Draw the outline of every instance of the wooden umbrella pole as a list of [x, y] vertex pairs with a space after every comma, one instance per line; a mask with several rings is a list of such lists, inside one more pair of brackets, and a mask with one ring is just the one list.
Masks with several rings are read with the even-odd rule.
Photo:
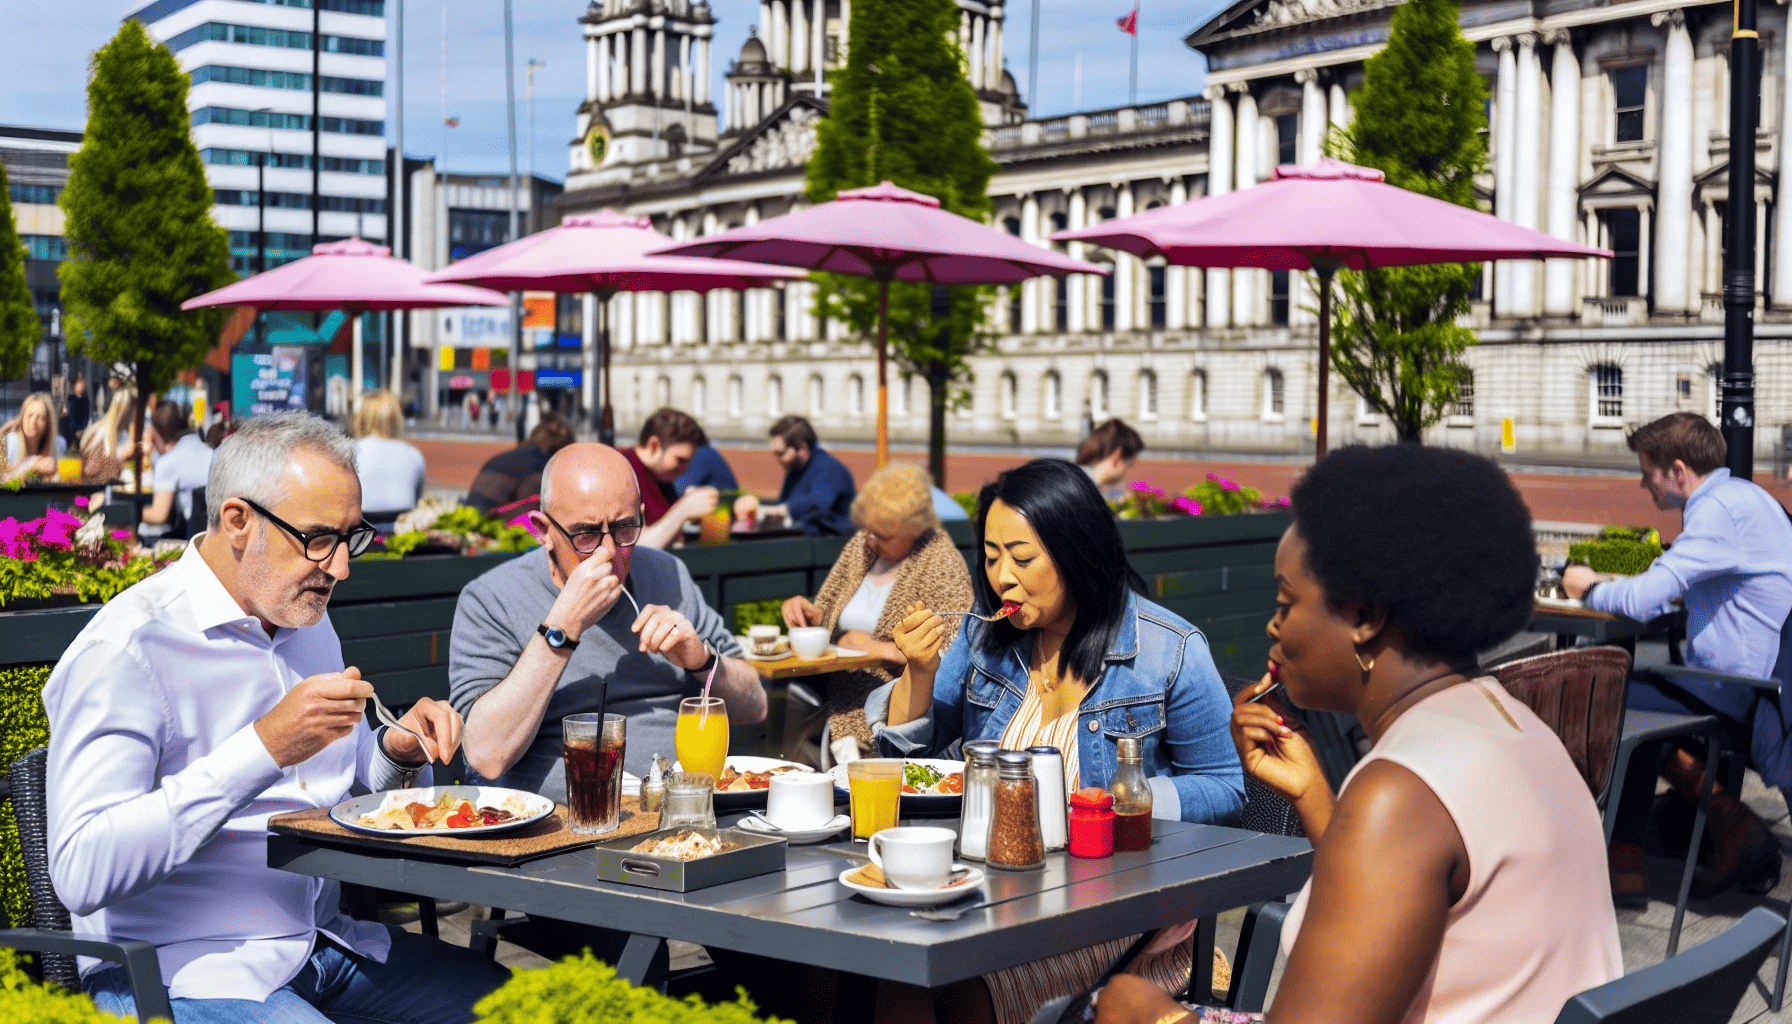
[[1331, 287], [1333, 275], [1342, 262], [1338, 257], [1328, 256], [1312, 256], [1312, 264], [1319, 277], [1320, 290], [1319, 303], [1319, 349], [1318, 388], [1315, 429], [1316, 447], [1316, 459], [1323, 458], [1327, 451], [1329, 400], [1329, 378], [1331, 311]]
[[876, 440], [876, 466], [881, 469], [888, 464], [888, 399], [886, 369], [887, 327], [889, 286], [891, 274], [887, 272], [880, 272], [878, 278], [880, 287], [878, 336], [876, 352], [877, 358], [877, 417]]

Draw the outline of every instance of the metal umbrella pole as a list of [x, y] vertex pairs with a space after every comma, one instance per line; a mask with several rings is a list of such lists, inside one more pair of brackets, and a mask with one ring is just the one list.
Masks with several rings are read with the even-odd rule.
[[1726, 463], [1732, 474], [1743, 479], [1752, 479], [1754, 448], [1754, 394], [1753, 349], [1755, 289], [1755, 140], [1758, 121], [1760, 70], [1760, 50], [1757, 26], [1757, 0], [1734, 0], [1730, 61], [1730, 108], [1728, 190], [1723, 297], [1725, 316], [1721, 427], [1727, 446]]

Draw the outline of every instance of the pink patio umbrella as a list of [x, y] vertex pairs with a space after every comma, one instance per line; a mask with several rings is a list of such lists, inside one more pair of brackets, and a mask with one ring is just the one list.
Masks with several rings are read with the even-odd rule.
[[183, 310], [214, 306], [243, 306], [261, 310], [343, 310], [353, 322], [352, 393], [358, 404], [361, 378], [361, 313], [372, 310], [397, 310], [507, 304], [507, 296], [481, 288], [426, 283], [424, 271], [390, 255], [390, 249], [356, 238], [313, 246], [314, 254], [183, 302]]
[[[567, 293], [594, 292], [607, 313], [607, 301], [620, 291], [698, 291], [765, 287], [781, 281], [802, 279], [805, 274], [781, 266], [651, 255], [674, 240], [652, 228], [649, 218], [623, 215], [607, 208], [597, 214], [569, 217], [554, 227], [461, 260], [428, 276], [430, 282], [458, 282], [505, 290], [537, 290]], [[598, 359], [603, 382], [598, 431], [606, 442], [614, 439], [609, 378], [609, 324], [599, 334]]]
[[1143, 257], [1161, 255], [1174, 264], [1194, 267], [1316, 271], [1320, 278], [1319, 381], [1316, 451], [1321, 457], [1326, 451], [1331, 302], [1330, 287], [1335, 270], [1519, 259], [1612, 257], [1611, 251], [1570, 242], [1470, 209], [1386, 184], [1381, 171], [1324, 158], [1311, 166], [1287, 165], [1276, 168], [1272, 180], [1238, 191], [1051, 235], [1054, 240], [1079, 240], [1119, 249]]
[[660, 250], [667, 255], [742, 259], [873, 278], [880, 283], [879, 329], [877, 341], [877, 462], [880, 467], [888, 461], [888, 425], [886, 361], [889, 282], [895, 280], [943, 285], [1010, 284], [1044, 274], [1107, 273], [1099, 267], [1029, 243], [988, 226], [941, 209], [938, 199], [884, 182], [874, 187], [840, 192], [832, 202]]

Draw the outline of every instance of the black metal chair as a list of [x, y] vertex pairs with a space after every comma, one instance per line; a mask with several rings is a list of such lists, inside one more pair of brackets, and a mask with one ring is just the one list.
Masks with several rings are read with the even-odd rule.
[[1677, 956], [1571, 998], [1556, 1018], [1556, 1024], [1639, 1024], [1672, 1021], [1682, 1024], [1723, 1024], [1730, 1021], [1774, 943], [1787, 931], [1786, 919], [1765, 907], [1757, 907], [1721, 934]]
[[146, 942], [72, 933], [69, 914], [56, 895], [49, 870], [46, 777], [47, 748], [39, 747], [18, 758], [11, 766], [8, 790], [18, 827], [31, 902], [32, 926], [0, 930], [0, 946], [38, 954], [40, 979], [75, 993], [82, 991], [74, 957], [82, 955], [122, 965], [126, 971], [140, 1020], [173, 1019], [168, 997], [162, 982], [155, 947]]

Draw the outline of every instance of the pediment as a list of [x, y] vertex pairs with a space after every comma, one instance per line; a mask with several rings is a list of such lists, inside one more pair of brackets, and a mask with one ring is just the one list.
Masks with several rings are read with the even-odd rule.
[[1184, 38], [1185, 44], [1198, 50], [1208, 43], [1230, 37], [1347, 17], [1397, 6], [1403, 0], [1240, 0]]
[[815, 149], [817, 124], [828, 108], [826, 102], [805, 94], [797, 94], [788, 99], [785, 104], [728, 146], [697, 175], [699, 180], [776, 172], [801, 171]]
[[[1727, 188], [1729, 175], [1728, 161], [1724, 160], [1713, 165], [1706, 170], [1694, 176], [1693, 180], [1695, 187], [1701, 189], [1714, 187]], [[1754, 176], [1757, 187], [1771, 187], [1775, 181], [1775, 175], [1764, 169], [1757, 163], [1754, 169]]]
[[1655, 184], [1613, 165], [1579, 187], [1581, 198], [1651, 196], [1655, 193]]

